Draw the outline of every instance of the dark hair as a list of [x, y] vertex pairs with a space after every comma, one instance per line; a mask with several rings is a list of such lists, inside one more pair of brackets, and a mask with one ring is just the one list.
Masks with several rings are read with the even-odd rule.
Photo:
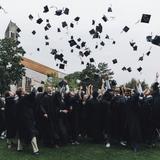
[[39, 92], [43, 92], [43, 87], [38, 87], [37, 90]]
[[9, 97], [10, 96], [10, 92], [8, 91], [6, 91], [5, 94], [5, 98]]

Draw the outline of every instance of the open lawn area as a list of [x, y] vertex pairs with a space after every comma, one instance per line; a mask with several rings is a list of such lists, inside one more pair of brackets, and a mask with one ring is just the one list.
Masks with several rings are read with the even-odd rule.
[[7, 149], [5, 141], [0, 140], [0, 160], [51, 160], [160, 160], [160, 147], [150, 148], [142, 148], [140, 152], [135, 153], [131, 150], [129, 149], [116, 146], [117, 147], [113, 146], [109, 149], [107, 149], [103, 146], [105, 145], [87, 144], [74, 145], [70, 145], [56, 149], [54, 148], [44, 148], [40, 147], [40, 155], [34, 156], [36, 155], [32, 155], [32, 153], [31, 148], [27, 147], [26, 146], [25, 151], [21, 152], [18, 152], [14, 149]]

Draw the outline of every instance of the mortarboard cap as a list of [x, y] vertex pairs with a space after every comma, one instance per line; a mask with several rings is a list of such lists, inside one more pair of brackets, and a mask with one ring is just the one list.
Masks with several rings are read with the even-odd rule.
[[93, 29], [92, 29], [88, 32], [92, 35], [96, 33], [97, 32]]
[[108, 7], [108, 12], [112, 12], [112, 8], [110, 7]]
[[45, 13], [49, 12], [49, 9], [47, 5], [44, 7], [44, 9], [43, 13]]
[[149, 56], [151, 52], [149, 51], [145, 54], [148, 56]]
[[94, 58], [90, 58], [90, 62], [93, 63], [94, 61], [95, 63]]
[[82, 51], [79, 51], [79, 55], [82, 57], [84, 57], [84, 55]]
[[86, 57], [89, 56], [91, 51], [88, 51], [88, 50], [84, 52], [84, 54]]
[[46, 25], [44, 28], [45, 31], [49, 30], [49, 29]]
[[71, 37], [72, 41], [74, 38], [72, 35]]
[[49, 39], [47, 35], [46, 34], [45, 38], [47, 41]]
[[127, 70], [126, 67], [123, 67], [122, 69], [123, 71]]
[[104, 22], [107, 22], [108, 20], [106, 16], [104, 15], [102, 18]]
[[78, 38], [77, 41], [80, 42], [81, 40], [81, 38]]
[[93, 38], [100, 38], [100, 36], [98, 32], [95, 32], [94, 36], [93, 34]]
[[117, 63], [117, 59], [113, 59], [115, 60], [112, 60], [113, 64], [116, 64]]
[[102, 33], [103, 28], [100, 22], [97, 27], [96, 25], [96, 31], [100, 33]]
[[152, 42], [152, 36], [147, 36], [146, 38], [147, 42]]
[[139, 56], [139, 61], [143, 61], [143, 56], [141, 56], [140, 58]]
[[95, 48], [96, 50], [98, 47], [98, 45], [96, 45]]
[[39, 18], [36, 22], [39, 24], [41, 24], [43, 22], [42, 18]]
[[51, 28], [51, 24], [49, 23], [48, 22], [46, 26], [49, 28]]
[[142, 71], [142, 67], [137, 68], [138, 71], [141, 72]]
[[18, 33], [22, 31], [21, 30], [20, 28], [17, 28], [17, 31]]
[[116, 41], [113, 41], [112, 44], [116, 44]]
[[81, 64], [84, 65], [84, 61], [81, 61]]
[[57, 32], [61, 32], [60, 28], [57, 28]]
[[78, 22], [80, 19], [80, 17], [76, 17], [74, 20]]
[[75, 50], [71, 49], [71, 53], [75, 52], [73, 51]]
[[67, 64], [67, 61], [65, 60], [62, 62], [65, 64]]
[[56, 10], [55, 13], [55, 15], [59, 16], [62, 15], [62, 10]]
[[80, 46], [78, 45], [75, 47], [78, 49], [80, 49]]
[[103, 41], [99, 44], [102, 46], [106, 45], [105, 44]]
[[74, 24], [72, 23], [70, 23], [70, 27], [73, 28], [74, 28]]
[[66, 21], [62, 22], [62, 27], [64, 28], [68, 26], [66, 22], [64, 22]]
[[40, 51], [40, 48], [37, 48], [37, 51]]
[[135, 44], [135, 42], [129, 42], [131, 47], [133, 47]]
[[105, 37], [105, 39], [109, 39], [109, 35], [107, 34]]
[[92, 20], [92, 25], [95, 25], [95, 20]]
[[65, 8], [64, 13], [66, 15], [70, 14], [69, 13], [69, 9], [67, 8]]
[[60, 64], [59, 67], [59, 69], [64, 69], [65, 65], [64, 64]]
[[57, 54], [57, 50], [56, 49], [52, 49], [51, 54], [53, 55]]
[[32, 34], [35, 35], [36, 33], [35, 29], [34, 31], [33, 29]]
[[81, 45], [81, 47], [85, 47], [86, 43], [87, 42], [82, 42]]
[[45, 45], [48, 46], [49, 44], [49, 42], [45, 42]]
[[156, 35], [154, 39], [152, 40], [152, 44], [160, 46], [160, 36]]
[[46, 19], [46, 22], [49, 23], [49, 19]]
[[132, 70], [130, 66], [129, 68], [127, 68], [128, 73], [129, 72], [132, 72]]
[[152, 15], [147, 14], [143, 14], [141, 20], [142, 23], [149, 23], [151, 16]]
[[78, 44], [74, 41], [76, 40], [71, 39], [73, 40], [67, 41], [70, 43], [70, 47], [72, 47]]
[[133, 46], [133, 50], [136, 51], [137, 51], [138, 47], [137, 45], [135, 46]]
[[17, 40], [16, 42], [17, 46], [20, 44], [20, 41]]
[[33, 18], [33, 16], [31, 14], [28, 16], [31, 21]]
[[126, 25], [123, 29], [124, 32], [128, 32], [130, 28], [127, 26]]

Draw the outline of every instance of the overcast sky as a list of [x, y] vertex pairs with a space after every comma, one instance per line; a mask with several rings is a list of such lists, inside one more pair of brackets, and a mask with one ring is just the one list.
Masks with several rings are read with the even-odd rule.
[[[150, 84], [154, 81], [156, 72], [160, 72], [160, 47], [151, 44], [146, 41], [146, 36], [151, 34], [156, 35], [160, 35], [160, 22], [159, 17], [160, 13], [159, 8], [160, 3], [159, 0], [149, 1], [151, 0], [93, 0], [28, 0], [1, 0], [0, 4], [9, 14], [5, 14], [1, 9], [0, 14], [0, 38], [4, 38], [4, 33], [9, 22], [11, 20], [17, 24], [21, 29], [20, 38], [21, 44], [26, 51], [27, 52], [26, 57], [30, 58], [47, 66], [57, 69], [53, 56], [49, 54], [52, 48], [56, 48], [66, 56], [64, 58], [68, 60], [68, 64], [63, 72], [70, 73], [83, 69], [86, 66], [81, 66], [81, 61], [76, 50], [75, 53], [70, 53], [71, 49], [68, 44], [69, 37], [73, 34], [76, 39], [80, 37], [87, 42], [87, 46], [92, 50], [91, 56], [83, 60], [86, 61], [93, 56], [96, 61], [96, 65], [100, 62], [107, 62], [114, 72], [116, 81], [120, 84], [122, 84], [128, 81], [133, 77], [137, 79], [144, 80]], [[104, 30], [102, 36], [103, 37], [107, 34], [116, 41], [116, 45], [113, 45], [111, 40], [106, 40], [102, 38], [106, 44], [103, 48], [101, 47], [97, 50], [94, 49], [95, 44], [100, 40], [93, 40], [89, 34], [89, 30], [93, 28], [92, 23], [92, 19], [95, 19], [97, 24], [102, 23]], [[67, 6], [70, 10], [70, 14], [67, 16], [65, 15], [58, 17], [54, 15], [55, 8], [50, 9], [50, 13], [43, 14], [43, 8], [45, 5], [52, 6], [56, 6], [60, 9]], [[61, 33], [56, 33], [57, 27], [61, 26], [61, 21], [73, 22], [73, 19], [77, 16], [82, 17], [74, 29], [62, 29]], [[45, 21], [41, 26], [35, 23], [38, 18], [38, 16], [43, 18], [44, 20], [48, 18], [53, 27], [50, 31], [44, 32]], [[143, 13], [152, 15], [151, 19], [149, 24], [141, 23], [136, 24], [137, 21], [140, 20]], [[138, 46], [138, 50], [136, 53], [130, 46], [128, 41], [134, 40]], [[147, 52], [150, 48], [152, 47], [150, 56], [144, 56], [144, 61], [138, 63], [138, 58]], [[132, 67], [132, 73], [124, 72], [121, 70], [123, 66]], [[50, 45], [46, 47], [44, 36], [47, 35], [50, 39]], [[125, 26], [131, 27], [128, 33], [120, 33]], [[104, 14], [110, 19], [106, 23], [101, 19]], [[27, 18], [30, 13], [34, 16], [34, 20], [32, 22]], [[112, 5], [113, 13], [108, 13], [106, 9]], [[112, 60], [117, 57], [118, 63], [119, 64], [113, 65]], [[136, 69], [141, 66], [143, 69], [141, 74]], [[34, 36], [30, 33], [34, 30], [38, 33]], [[40, 52], [37, 52], [37, 48], [40, 48]], [[113, 19], [109, 17], [116, 17]]]

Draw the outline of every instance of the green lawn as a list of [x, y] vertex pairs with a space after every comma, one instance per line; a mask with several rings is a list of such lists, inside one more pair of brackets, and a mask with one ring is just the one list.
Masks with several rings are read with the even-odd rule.
[[19, 153], [14, 149], [9, 150], [6, 147], [5, 141], [0, 140], [0, 160], [51, 160], [160, 160], [160, 147], [150, 148], [146, 149], [143, 149], [137, 153], [134, 153], [132, 150], [119, 147], [111, 147], [110, 149], [106, 149], [103, 145], [89, 144], [81, 144], [77, 146], [69, 145], [58, 149], [52, 148], [40, 148], [40, 155], [36, 156], [32, 155], [31, 148], [26, 147], [25, 151]]

